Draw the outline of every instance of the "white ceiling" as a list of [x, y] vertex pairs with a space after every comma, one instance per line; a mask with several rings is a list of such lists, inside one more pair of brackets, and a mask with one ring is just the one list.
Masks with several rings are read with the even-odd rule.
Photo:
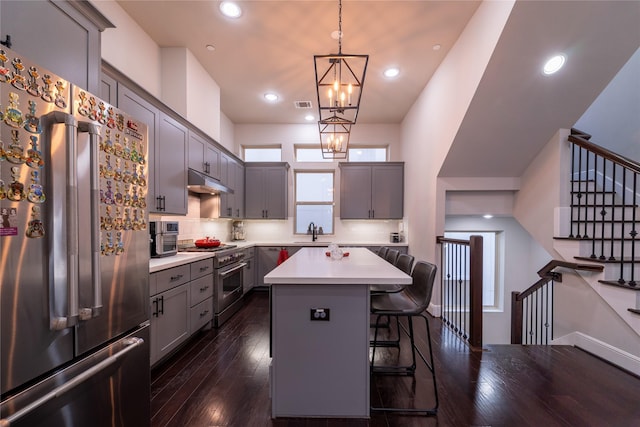
[[[521, 1], [516, 3], [440, 172], [442, 176], [520, 176], [533, 157], [558, 129], [571, 127], [640, 45], [640, 1]], [[186, 46], [221, 87], [221, 109], [233, 123], [305, 123], [304, 116], [310, 111], [317, 114], [313, 54], [337, 53], [337, 42], [329, 35], [338, 28], [338, 1], [292, 1], [268, 0], [242, 1], [243, 16], [235, 21], [220, 15], [217, 1], [120, 0], [118, 4], [162, 47]], [[479, 5], [480, 1], [442, 1], [420, 0], [403, 1], [343, 0], [343, 53], [370, 54], [358, 123], [400, 123]], [[552, 77], [541, 76], [540, 69], [543, 61], [551, 52], [562, 51], [569, 57], [565, 70]], [[401, 69], [401, 76], [391, 82], [382, 76], [382, 71], [391, 64]], [[281, 99], [275, 104], [265, 103], [262, 95], [269, 91], [277, 93]], [[312, 101], [313, 110], [298, 110], [293, 101]], [[205, 49], [207, 43], [215, 46], [213, 53]], [[435, 44], [442, 45], [440, 50], [432, 49]]]
[[[121, 0], [118, 4], [162, 47], [188, 47], [221, 88], [221, 109], [233, 123], [306, 123], [304, 117], [309, 111], [294, 108], [294, 101], [311, 101], [317, 118], [317, 97], [315, 89], [314, 55], [338, 53], [338, 41], [331, 38], [331, 33], [338, 29], [338, 1], [240, 1], [244, 14], [236, 20], [222, 16], [218, 8], [219, 1], [141, 1]], [[342, 53], [369, 54], [369, 63], [357, 123], [399, 123], [476, 10], [480, 1], [358, 1], [344, 0], [342, 7]], [[401, 67], [401, 75], [393, 81], [384, 78], [382, 71], [390, 65]], [[281, 98], [275, 105], [265, 102], [262, 95], [269, 91], [277, 93]], [[214, 52], [206, 50], [207, 43], [216, 47]], [[439, 51], [432, 50], [434, 44], [442, 45]]]

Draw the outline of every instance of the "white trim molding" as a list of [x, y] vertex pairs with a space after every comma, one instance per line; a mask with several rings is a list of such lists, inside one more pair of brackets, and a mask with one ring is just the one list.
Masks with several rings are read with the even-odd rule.
[[640, 376], [640, 357], [636, 356], [597, 339], [579, 332], [573, 332], [562, 337], [555, 339], [550, 343], [553, 345], [571, 345], [580, 348], [601, 358], [623, 369]]

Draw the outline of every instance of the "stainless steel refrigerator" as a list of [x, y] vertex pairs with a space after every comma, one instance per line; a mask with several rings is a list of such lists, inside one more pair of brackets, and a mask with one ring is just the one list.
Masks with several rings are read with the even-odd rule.
[[0, 426], [143, 426], [149, 424], [149, 352], [148, 269], [149, 253], [146, 204], [147, 178], [147, 128], [144, 124], [5, 47], [0, 53], [0, 250], [1, 403]]

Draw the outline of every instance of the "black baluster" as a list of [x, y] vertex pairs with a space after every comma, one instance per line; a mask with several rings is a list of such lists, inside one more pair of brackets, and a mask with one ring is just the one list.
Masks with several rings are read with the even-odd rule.
[[574, 237], [573, 231], [575, 222], [575, 214], [573, 206], [574, 202], [573, 198], [575, 187], [575, 168], [576, 170], [575, 161], [575, 153], [577, 148], [575, 143], [574, 145], [572, 142], [571, 147], [572, 152], [571, 155], [571, 174], [570, 178], [571, 186], [570, 190], [571, 192], [570, 197], [571, 195], [570, 202], [570, 213], [571, 217], [570, 222], [570, 228], [569, 239]]
[[607, 214], [606, 205], [606, 195], [607, 191], [606, 172], [607, 161], [603, 156], [603, 167], [602, 176], [603, 181], [602, 188], [603, 186], [602, 200], [602, 204], [600, 214], [601, 219], [600, 234], [600, 253], [599, 260], [605, 260], [606, 258], [604, 254], [605, 250], [604, 247], [606, 222], [605, 218]]
[[611, 216], [610, 239], [610, 255], [609, 260], [616, 260], [614, 253], [614, 245], [615, 227], [616, 195], [616, 176], [617, 168], [615, 164], [616, 163], [612, 163], [613, 174], [612, 175], [612, 187], [614, 196], [611, 202]]
[[582, 167], [582, 155], [583, 149], [579, 147], [578, 154], [578, 176], [577, 207], [577, 231], [576, 238], [581, 238], [580, 231], [582, 212], [582, 172], [583, 174]]
[[628, 285], [634, 287], [636, 286], [635, 277], [635, 245], [637, 233], [636, 229], [636, 225], [637, 197], [637, 187], [638, 173], [633, 172], [633, 202], [632, 219], [630, 235], [632, 240], [631, 241], [631, 253], [630, 270], [631, 268], [630, 279]]

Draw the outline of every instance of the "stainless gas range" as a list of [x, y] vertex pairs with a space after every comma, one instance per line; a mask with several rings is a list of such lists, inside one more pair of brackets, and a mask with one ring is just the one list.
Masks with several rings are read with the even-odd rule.
[[179, 251], [192, 252], [215, 252], [214, 263], [214, 285], [213, 306], [214, 317], [213, 324], [216, 328], [220, 326], [236, 312], [242, 307], [243, 286], [243, 270], [246, 265], [243, 261], [245, 252], [234, 245], [222, 245], [214, 248], [198, 248], [194, 246], [180, 248]]

